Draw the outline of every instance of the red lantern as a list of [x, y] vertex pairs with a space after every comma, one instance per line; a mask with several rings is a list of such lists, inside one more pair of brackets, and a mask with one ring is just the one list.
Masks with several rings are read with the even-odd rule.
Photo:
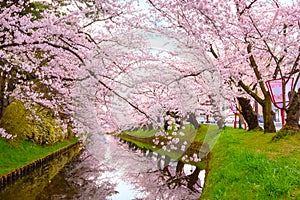
[[237, 106], [236, 102], [232, 102], [230, 107], [234, 114], [234, 118], [235, 116], [234, 121], [234, 128], [236, 128], [237, 121], [237, 117], [238, 113]]
[[[283, 79], [277, 79], [266, 81], [266, 84], [268, 89], [271, 96], [272, 103], [273, 103], [275, 107], [279, 108], [281, 110], [282, 124], [283, 126], [284, 124], [284, 108], [288, 106], [289, 104], [289, 99], [288, 94], [291, 90], [292, 91], [294, 79], [292, 78], [290, 79], [287, 78]], [[283, 98], [283, 94], [285, 93], [285, 98]], [[285, 89], [284, 86], [284, 82], [285, 84]]]

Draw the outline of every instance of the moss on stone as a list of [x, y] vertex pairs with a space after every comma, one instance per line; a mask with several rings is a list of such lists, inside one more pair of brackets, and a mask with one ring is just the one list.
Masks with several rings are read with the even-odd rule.
[[23, 140], [26, 139], [30, 140], [38, 144], [52, 144], [56, 142], [61, 141], [65, 138], [63, 127], [56, 121], [52, 114], [51, 110], [43, 107], [39, 105], [36, 105], [29, 110], [24, 106], [24, 103], [16, 100], [7, 107], [1, 120], [0, 126], [4, 128], [7, 132], [13, 135], [17, 135], [17, 139]]

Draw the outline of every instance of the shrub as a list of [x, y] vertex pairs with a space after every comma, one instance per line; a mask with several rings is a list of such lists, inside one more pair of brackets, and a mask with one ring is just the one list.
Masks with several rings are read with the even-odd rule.
[[38, 144], [52, 144], [58, 141], [62, 141], [66, 136], [65, 132], [67, 132], [63, 128], [55, 119], [52, 114], [51, 110], [50, 110], [39, 105], [32, 106], [30, 110], [26, 108], [24, 104], [20, 101], [16, 100], [9, 105], [6, 109], [1, 120], [0, 126], [3, 128], [9, 133], [13, 135], [17, 135], [18, 140], [30, 140]]

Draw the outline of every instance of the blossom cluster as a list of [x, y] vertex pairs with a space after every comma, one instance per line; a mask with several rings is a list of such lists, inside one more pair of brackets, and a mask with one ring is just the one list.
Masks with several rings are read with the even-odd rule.
[[7, 133], [5, 129], [1, 128], [0, 129], [0, 135], [3, 139], [4, 138], [8, 140], [13, 139], [17, 137], [17, 135], [14, 135]]
[[[177, 150], [180, 140], [177, 136], [176, 138], [177, 132], [172, 132], [172, 133], [170, 136], [167, 132], [163, 131], [160, 131], [155, 134], [156, 137], [153, 140], [154, 146], [153, 146], [154, 148], [158, 146], [159, 145], [161, 145], [161, 148], [165, 151], [170, 152], [172, 150]], [[179, 133], [183, 134], [182, 132]]]
[[178, 136], [184, 136], [184, 133], [180, 131], [179, 133], [175, 131], [174, 131], [170, 134], [167, 132], [164, 131], [160, 131], [155, 134], [155, 138], [152, 140], [154, 145], [153, 144], [153, 148], [155, 148], [159, 146], [165, 151], [169, 152], [172, 150], [178, 150], [185, 151], [186, 149], [187, 142], [185, 141], [180, 141], [180, 137]]
[[192, 156], [184, 155], [181, 159], [182, 161], [187, 162], [197, 162], [201, 161], [201, 160], [195, 152]]
[[178, 123], [178, 119], [170, 116], [171, 115], [167, 115], [165, 118], [167, 126], [167, 132], [178, 131], [180, 127], [180, 124]]
[[185, 151], [186, 149], [187, 142], [186, 141], [180, 142], [180, 136], [184, 136], [184, 133], [179, 130], [180, 126], [180, 124], [176, 122], [176, 119], [172, 117], [167, 115], [165, 118], [166, 120], [167, 127], [164, 128], [168, 129], [166, 131], [162, 130], [158, 132], [155, 134], [155, 138], [153, 140], [154, 145], [153, 147], [155, 148], [159, 146], [165, 151], [169, 152], [172, 150], [178, 150]]

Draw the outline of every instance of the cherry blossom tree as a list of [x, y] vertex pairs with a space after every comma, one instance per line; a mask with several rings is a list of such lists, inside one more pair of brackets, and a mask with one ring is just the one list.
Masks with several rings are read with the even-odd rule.
[[239, 1], [235, 0], [229, 1], [187, 1], [160, 1], [150, 0], [148, 1], [152, 8], [153, 21], [161, 27], [163, 26], [168, 29], [172, 29], [178, 32], [184, 32], [196, 42], [205, 45], [206, 49], [215, 59], [216, 64], [222, 72], [224, 81], [231, 87], [237, 87], [242, 89], [244, 93], [253, 98], [263, 107], [264, 121], [264, 128], [266, 132], [275, 132], [275, 129], [272, 117], [272, 111], [270, 94], [265, 85], [266, 80], [274, 78], [289, 78], [292, 76], [299, 76], [299, 43], [299, 1], [293, 1], [288, 4], [283, 1], [261, 1], [257, 0], [247, 1], [243, 0]]
[[[52, 109], [54, 115], [61, 119], [61, 123], [69, 123], [72, 119], [72, 114], [79, 119], [81, 114], [86, 113], [80, 123], [92, 127], [96, 119], [103, 132], [123, 130], [132, 126], [142, 126], [156, 121], [169, 110], [178, 109], [184, 114], [205, 108], [201, 104], [211, 98], [211, 105], [204, 109], [208, 112], [212, 112], [221, 119], [220, 106], [220, 89], [219, 72], [211, 64], [210, 58], [204, 54], [201, 45], [195, 44], [183, 33], [177, 35], [165, 32], [151, 32], [152, 25], [145, 7], [137, 2], [89, 1], [53, 1], [51, 5], [25, 1], [11, 1], [1, 4], [1, 43], [0, 47], [1, 65], [1, 97], [2, 102], [1, 107], [2, 114], [11, 100], [16, 99], [23, 101], [28, 109], [35, 103]], [[160, 44], [154, 48], [148, 45], [155, 42]]]
[[[215, 105], [210, 105], [205, 108], [202, 104], [208, 100], [210, 95], [221, 95], [213, 89], [221, 90], [218, 71], [212, 66], [209, 60], [198, 45], [198, 52], [192, 51], [183, 43], [186, 38], [179, 40], [174, 40], [158, 32], [154, 33], [136, 30], [122, 35], [102, 44], [99, 53], [92, 58], [82, 70], [77, 89], [74, 93], [79, 101], [77, 116], [85, 122], [87, 118], [99, 120], [90, 124], [99, 124], [99, 128], [106, 132], [126, 130], [135, 127], [153, 124], [157, 127], [162, 127], [164, 121], [162, 118], [168, 111], [177, 110], [184, 116], [191, 112], [195, 113], [198, 110], [203, 109], [214, 113], [217, 117], [221, 118], [220, 108], [221, 98], [217, 97]], [[114, 56], [110, 57], [105, 56], [108, 48], [114, 52]], [[160, 43], [159, 45], [153, 44], [153, 40], [150, 39], [156, 35], [160, 35], [155, 41]], [[126, 40], [126, 38], [135, 38], [131, 40]], [[89, 105], [92, 109], [86, 109]]]
[[124, 5], [129, 4], [130, 2], [115, 4], [112, 2], [90, 1], [65, 1], [63, 4], [59, 1], [52, 1], [52, 4], [26, 1], [4, 1], [1, 3], [0, 36], [0, 69], [1, 73], [0, 86], [0, 97], [1, 101], [0, 106], [1, 110], [0, 117], [1, 118], [6, 108], [13, 100], [17, 99], [23, 101], [28, 109], [35, 104], [37, 104], [51, 109], [59, 122], [67, 126], [71, 122], [74, 109], [71, 91], [75, 84], [78, 71], [81, 66], [85, 65], [86, 58], [92, 56], [101, 43], [110, 39], [115, 26], [121, 29], [121, 24], [127, 18], [120, 18], [120, 15], [125, 13], [122, 9]]
[[[81, 33], [79, 28], [75, 24], [79, 17], [74, 14], [62, 17], [49, 8], [45, 9], [37, 3], [32, 5], [28, 2], [19, 1], [13, 2], [7, 1], [5, 5], [1, 7], [1, 43], [0, 47], [1, 63], [1, 116], [12, 97], [28, 102], [34, 102], [52, 109], [58, 114], [67, 114], [71, 111], [70, 104], [70, 97], [68, 89], [72, 83], [75, 73], [85, 56], [84, 51], [90, 47], [84, 33]], [[38, 11], [42, 8], [45, 10]], [[38, 16], [35, 12], [39, 13]]]

